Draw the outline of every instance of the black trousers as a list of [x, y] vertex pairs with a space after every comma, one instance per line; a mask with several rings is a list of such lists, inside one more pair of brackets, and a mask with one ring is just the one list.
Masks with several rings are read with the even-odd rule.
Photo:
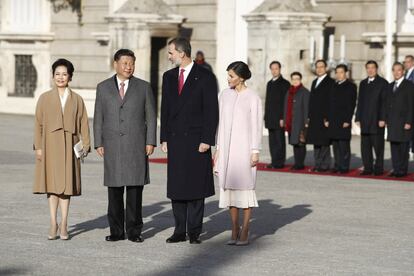
[[393, 172], [399, 174], [407, 174], [408, 168], [409, 154], [409, 150], [410, 142], [391, 142], [391, 156], [393, 168]]
[[293, 145], [294, 161], [296, 167], [304, 167], [304, 163], [306, 155], [306, 145], [304, 144], [296, 144], [298, 145]]
[[336, 170], [343, 171], [349, 171], [350, 163], [351, 152], [350, 147], [350, 140], [338, 140], [334, 139], [336, 140], [332, 140], [334, 159], [335, 162], [334, 167]]
[[321, 169], [323, 170], [327, 170], [330, 168], [331, 164], [331, 156], [330, 145], [314, 145], [314, 152], [315, 168]]
[[126, 210], [124, 210], [124, 198], [123, 198], [125, 187], [108, 187], [108, 220], [110, 228], [110, 234], [114, 236], [120, 237], [124, 235], [124, 230], [126, 227], [126, 232], [129, 238], [140, 236], [143, 227], [142, 212], [142, 198], [143, 186], [126, 186]]
[[202, 230], [202, 226], [204, 213], [204, 199], [200, 199], [196, 200], [172, 200], [172, 206], [175, 222], [175, 227], [174, 234], [179, 235], [186, 235], [187, 232], [190, 237], [197, 237], [201, 234]]
[[[370, 172], [381, 173], [383, 172], [384, 162], [384, 148], [385, 142], [383, 134], [361, 134], [361, 153], [364, 169], [364, 171]], [[375, 154], [375, 165], [374, 161], [373, 150]]]
[[279, 129], [268, 129], [269, 135], [269, 147], [271, 158], [271, 163], [273, 167], [283, 167], [285, 163], [286, 157], [286, 145], [285, 130], [283, 129], [277, 128]]

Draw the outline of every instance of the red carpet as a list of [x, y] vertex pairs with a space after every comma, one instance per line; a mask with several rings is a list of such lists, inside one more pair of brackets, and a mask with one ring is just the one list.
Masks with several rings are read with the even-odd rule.
[[[359, 176], [360, 169], [352, 169], [349, 173], [345, 174], [323, 173], [318, 173], [308, 171], [313, 167], [307, 167], [303, 170], [295, 171], [290, 170], [290, 165], [285, 166], [285, 168], [281, 169], [267, 169], [265, 163], [259, 163], [257, 167], [259, 171], [277, 172], [290, 173], [306, 174], [313, 175], [327, 175], [332, 176], [349, 177], [367, 179], [387, 180], [390, 181], [405, 181], [414, 182], [414, 174], [410, 174], [405, 177], [400, 178], [390, 177], [387, 176], [388, 172], [386, 172], [381, 176], [376, 176], [372, 175], [368, 176]], [[164, 164], [168, 163], [166, 158], [153, 158], [148, 161], [153, 163]]]

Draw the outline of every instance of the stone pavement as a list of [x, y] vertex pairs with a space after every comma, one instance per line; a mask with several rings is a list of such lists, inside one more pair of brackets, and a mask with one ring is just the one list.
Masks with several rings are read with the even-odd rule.
[[[171, 245], [165, 243], [165, 239], [172, 233], [173, 219], [169, 202], [165, 196], [166, 166], [161, 164], [151, 164], [151, 184], [144, 189], [144, 243], [136, 244], [126, 241], [111, 243], [103, 241], [109, 230], [106, 219], [107, 197], [106, 190], [102, 185], [103, 168], [102, 162], [94, 153], [89, 156], [83, 167], [83, 196], [72, 199], [69, 220], [71, 241], [47, 241], [49, 217], [46, 196], [31, 194], [33, 172], [32, 131], [33, 117], [0, 114], [0, 242], [0, 275], [196, 275], [414, 275], [414, 183], [269, 172], [259, 172], [257, 190], [260, 207], [254, 210], [251, 231], [251, 245], [246, 247], [233, 247], [224, 245], [230, 236], [228, 211], [218, 209], [218, 196], [207, 199], [204, 229], [202, 245], [192, 245], [185, 243]], [[359, 138], [353, 137], [352, 152], [359, 152]], [[353, 156], [353, 166], [360, 165], [359, 154]], [[269, 160], [266, 142], [262, 160]], [[163, 157], [158, 148], [155, 157]]]

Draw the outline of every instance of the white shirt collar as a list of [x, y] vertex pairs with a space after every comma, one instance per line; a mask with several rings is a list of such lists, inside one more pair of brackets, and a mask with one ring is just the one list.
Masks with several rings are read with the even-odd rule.
[[399, 78], [401, 79], [395, 80], [395, 82], [397, 85], [397, 87], [399, 87], [401, 83], [404, 79], [404, 77]]
[[280, 78], [280, 74], [278, 77], [274, 77], [273, 76], [272, 81], [275, 81], [279, 79]]
[[407, 75], [407, 77], [411, 75], [411, 74], [414, 69], [414, 67], [411, 67], [407, 72], [406, 77]]
[[63, 95], [61, 97], [59, 93], [59, 96], [60, 100], [62, 109], [62, 113], [64, 110], [64, 108], [67, 100], [69, 96], [69, 92], [70, 92], [68, 88], [69, 87], [66, 87]]
[[193, 61], [185, 67], [183, 68], [179, 67], [179, 68], [178, 72], [179, 70], [178, 76], [178, 78], [181, 71], [181, 69], [182, 69], [186, 70], [184, 72], [184, 84], [194, 64], [194, 61]]
[[319, 77], [318, 76], [318, 81], [322, 81], [327, 75], [327, 73], [325, 73], [325, 74]]
[[374, 81], [376, 77], [370, 77], [372, 78], [368, 77], [368, 82], [373, 82]]
[[183, 68], [179, 67], [179, 73], [181, 69], [183, 69], [186, 71], [183, 73], [189, 73], [191, 70], [194, 64], [194, 61], [193, 61], [185, 67]]
[[117, 75], [116, 77], [118, 86], [118, 90], [120, 89], [121, 85], [120, 85], [122, 81], [124, 84], [124, 95], [126, 94], [128, 87], [129, 83], [129, 79], [123, 80], [119, 79]]

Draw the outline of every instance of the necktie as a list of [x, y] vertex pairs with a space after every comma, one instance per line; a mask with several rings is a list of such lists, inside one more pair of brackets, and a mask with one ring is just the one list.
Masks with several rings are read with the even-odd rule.
[[181, 95], [182, 89], [184, 85], [184, 73], [185, 69], [180, 69], [179, 79], [178, 88], [178, 94]]
[[398, 87], [397, 81], [396, 83], [395, 81], [393, 88], [393, 93], [395, 93]]
[[122, 100], [124, 97], [125, 93], [124, 88], [125, 84], [126, 83], [122, 82], [120, 84], [119, 94]]

